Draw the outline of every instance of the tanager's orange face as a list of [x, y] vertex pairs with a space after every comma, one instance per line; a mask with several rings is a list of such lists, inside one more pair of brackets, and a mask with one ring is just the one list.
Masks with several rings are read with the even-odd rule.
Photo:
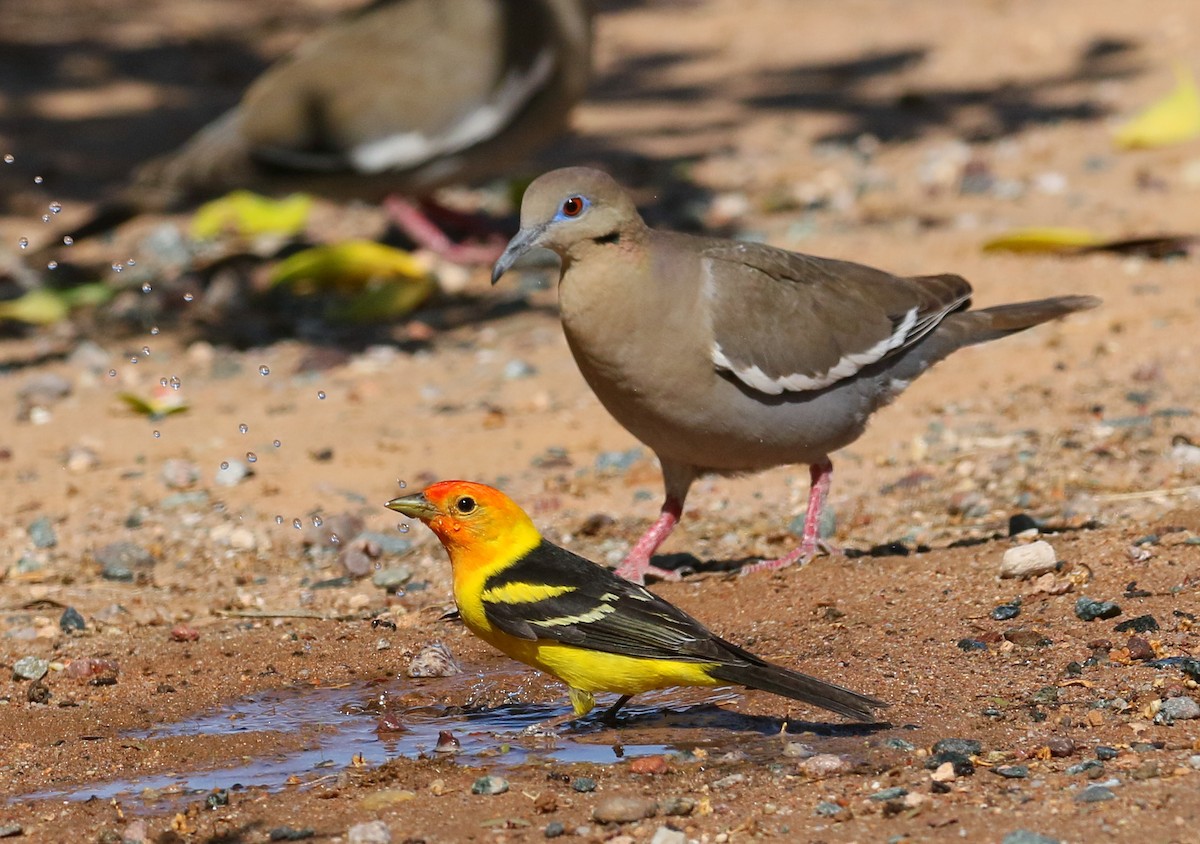
[[487, 485], [465, 481], [449, 480], [433, 484], [420, 493], [395, 499], [387, 504], [389, 508], [425, 523], [438, 537], [450, 555], [452, 564], [481, 565], [495, 561], [497, 556], [507, 559], [514, 553], [520, 553], [535, 545], [540, 538], [527, 515], [503, 493]]

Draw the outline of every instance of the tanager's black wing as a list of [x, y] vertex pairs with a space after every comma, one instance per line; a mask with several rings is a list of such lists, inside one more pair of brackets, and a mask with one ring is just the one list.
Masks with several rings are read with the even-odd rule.
[[482, 599], [488, 621], [494, 626], [511, 635], [528, 640], [550, 640], [606, 652], [651, 658], [670, 658], [701, 662], [723, 662], [735, 655], [728, 650], [735, 647], [719, 639], [690, 616], [649, 591], [592, 562], [543, 540], [541, 544], [510, 566], [486, 579]]

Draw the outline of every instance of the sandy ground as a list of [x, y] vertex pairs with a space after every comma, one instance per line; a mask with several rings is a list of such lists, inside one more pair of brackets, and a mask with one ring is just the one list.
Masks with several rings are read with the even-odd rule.
[[[212, 290], [201, 277], [154, 277], [143, 260], [123, 280], [153, 285], [155, 321], [7, 331], [0, 347], [0, 479], [7, 498], [0, 533], [0, 829], [33, 841], [264, 841], [311, 829], [315, 840], [346, 840], [352, 826], [381, 819], [395, 841], [533, 841], [562, 829], [575, 840], [735, 841], [758, 837], [808, 841], [1003, 840], [1021, 830], [1065, 841], [1191, 841], [1200, 836], [1200, 720], [1170, 719], [1200, 697], [1193, 654], [1200, 600], [1200, 438], [1196, 260], [1099, 254], [1071, 258], [984, 253], [982, 242], [1009, 227], [1072, 224], [1114, 237], [1200, 231], [1200, 144], [1117, 153], [1109, 129], [1172, 86], [1171, 62], [1200, 56], [1200, 5], [1092, 0], [926, 3], [909, 0], [703, 0], [600, 7], [594, 93], [575, 115], [574, 132], [542, 160], [604, 165], [636, 189], [653, 220], [721, 231], [908, 273], [959, 272], [974, 283], [980, 305], [1072, 292], [1103, 296], [1104, 308], [952, 357], [877, 416], [865, 437], [835, 457], [836, 541], [852, 555], [819, 558], [804, 568], [739, 579], [733, 560], [786, 552], [808, 487], [803, 466], [696, 484], [683, 525], [662, 550], [685, 555], [700, 574], [655, 588], [727, 636], [766, 656], [890, 701], [887, 726], [848, 726], [762, 693], [656, 695], [616, 731], [593, 727], [551, 743], [516, 738], [512, 726], [566, 707], [562, 690], [496, 655], [442, 614], [452, 605], [444, 553], [419, 525], [405, 533], [381, 502], [438, 477], [465, 477], [501, 485], [557, 541], [600, 561], [616, 562], [656, 514], [661, 490], [656, 464], [600, 407], [576, 371], [554, 316], [555, 292], [514, 277], [492, 290], [481, 267], [461, 292], [399, 324], [356, 337], [281, 329], [258, 312], [192, 319]], [[0, 256], [13, 265], [18, 237], [43, 238], [40, 216], [51, 199], [79, 217], [141, 157], [168, 149], [233, 98], [251, 76], [341, 3], [7, 3], [0, 7], [0, 148], [16, 158], [0, 168]], [[321, 745], [323, 761], [268, 789], [251, 777], [219, 798], [170, 788], [142, 794], [143, 777], [171, 774], [201, 790], [211, 774]], [[1061, 565], [1038, 580], [999, 580], [1012, 515], [1037, 518]], [[137, 221], [80, 254], [102, 265], [143, 255], [146, 234], [183, 216]], [[117, 398], [177, 377], [188, 412], [151, 422]], [[445, 642], [465, 674], [412, 679], [412, 658], [433, 641]], [[124, 540], [150, 553], [125, 582], [101, 576], [106, 546]], [[972, 773], [927, 767], [937, 740], [971, 738]], [[597, 822], [618, 795], [651, 801], [658, 814], [623, 824]], [[343, 578], [348, 537], [375, 531], [365, 579]], [[381, 227], [375, 209], [323, 210], [331, 232]], [[1119, 603], [1121, 615], [1087, 622], [1075, 614], [1080, 596]], [[30, 655], [53, 663], [42, 684], [14, 678], [13, 666]], [[119, 796], [67, 801], [28, 794], [103, 792], [115, 778], [129, 785]], [[274, 717], [242, 723], [235, 711], [268, 692]], [[404, 567], [407, 585], [389, 593], [371, 578]], [[472, 793], [485, 773], [509, 781], [505, 794]], [[231, 486], [218, 481], [222, 461], [253, 470]], [[437, 731], [453, 731], [460, 753], [435, 752]], [[84, 631], [59, 628], [66, 607], [82, 615]], [[351, 700], [302, 708], [317, 695], [342, 691]], [[1019, 616], [997, 621], [992, 610], [1018, 598]], [[207, 727], [177, 735], [168, 726], [201, 718]], [[1158, 629], [1115, 629], [1148, 614]], [[388, 738], [397, 721], [417, 738]]]

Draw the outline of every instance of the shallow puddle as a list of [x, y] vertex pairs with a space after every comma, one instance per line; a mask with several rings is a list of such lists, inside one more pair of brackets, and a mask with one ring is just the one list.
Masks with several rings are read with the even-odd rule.
[[[731, 690], [680, 690], [647, 694], [622, 711], [621, 729], [607, 729], [595, 720], [554, 736], [523, 735], [523, 730], [567, 711], [566, 705], [515, 704], [477, 710], [438, 704], [417, 705], [398, 681], [341, 687], [276, 690], [243, 698], [183, 721], [125, 734], [120, 738], [148, 741], [173, 737], [227, 735], [240, 732], [264, 732], [306, 736], [301, 750], [247, 759], [232, 767], [174, 772], [94, 783], [75, 789], [30, 793], [14, 799], [23, 801], [45, 799], [71, 801], [120, 799], [125, 805], [162, 807], [224, 789], [260, 788], [274, 791], [289, 785], [310, 786], [333, 777], [348, 767], [372, 768], [396, 757], [416, 758], [445, 754], [463, 764], [492, 768], [534, 763], [608, 763], [651, 754], [689, 753], [699, 747], [712, 754], [734, 750], [741, 754], [754, 754], [757, 745], [765, 755], [778, 754], [778, 720], [747, 717], [719, 706], [740, 698]], [[439, 735], [450, 731], [455, 741], [439, 743]]]

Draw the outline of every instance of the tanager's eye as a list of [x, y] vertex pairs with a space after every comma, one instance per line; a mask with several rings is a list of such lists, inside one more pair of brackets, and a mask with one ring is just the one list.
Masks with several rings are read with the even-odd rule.
[[463, 514], [468, 514], [472, 512], [476, 509], [476, 502], [472, 497], [466, 496], [461, 496], [456, 502], [456, 509]]

